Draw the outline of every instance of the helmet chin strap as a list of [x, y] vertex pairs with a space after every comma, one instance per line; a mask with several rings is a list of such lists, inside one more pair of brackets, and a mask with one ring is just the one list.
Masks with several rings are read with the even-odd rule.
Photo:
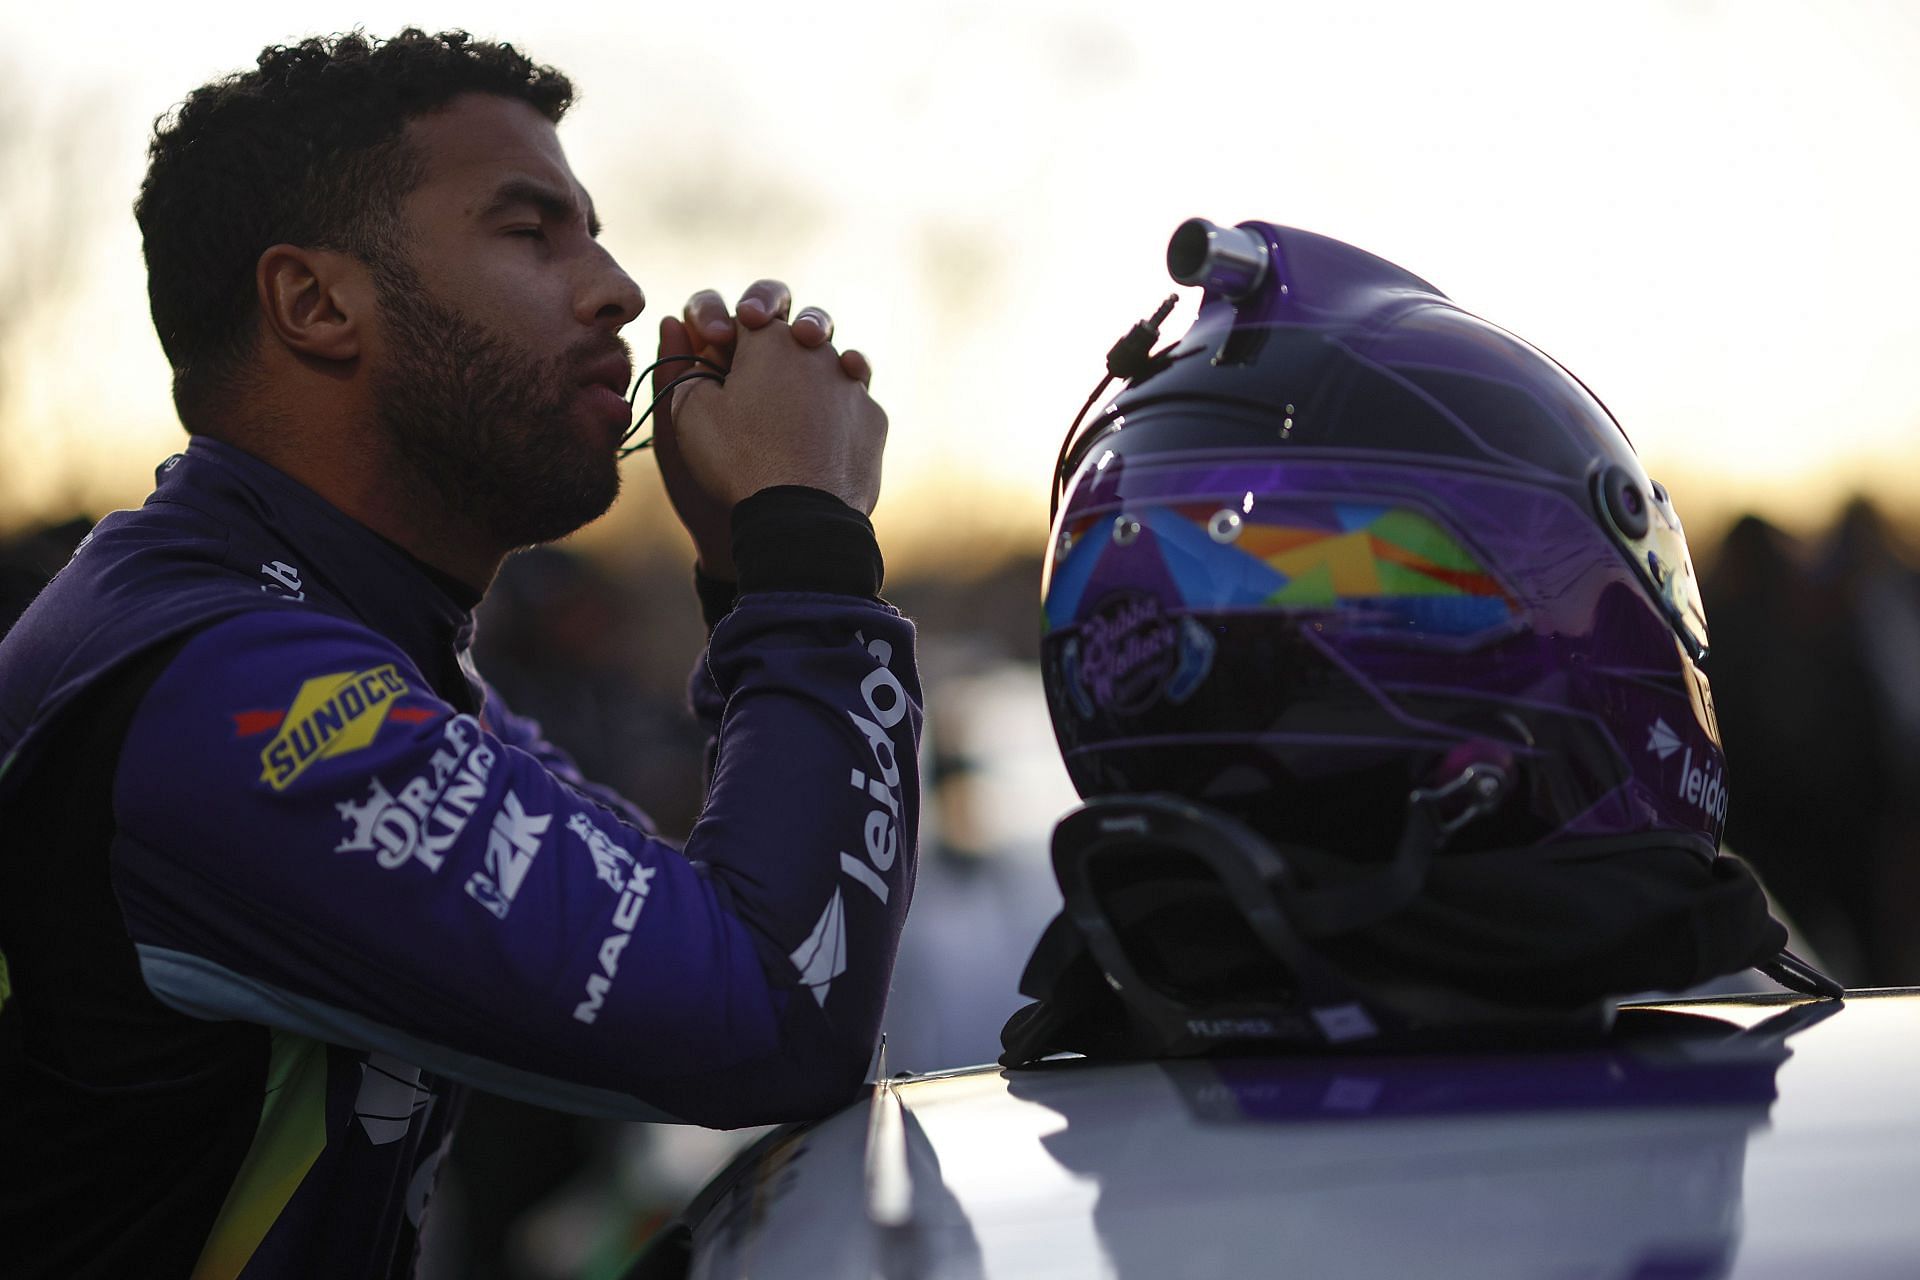
[[[1402, 834], [1385, 864], [1355, 870], [1326, 851], [1276, 844], [1229, 815], [1172, 796], [1143, 794], [1097, 797], [1067, 815], [1055, 829], [1052, 860], [1066, 903], [1030, 959], [1020, 990], [1038, 1000], [1008, 1021], [1003, 1063], [1019, 1063], [1065, 1049], [1107, 1057], [1178, 1056], [1238, 1046], [1335, 1048], [1371, 1044], [1531, 1042], [1603, 1036], [1622, 992], [1677, 990], [1750, 966], [1798, 992], [1831, 998], [1845, 994], [1838, 985], [1783, 948], [1785, 929], [1769, 917], [1760, 884], [1737, 858], [1641, 835], [1603, 837], [1557, 846], [1494, 849], [1435, 859], [1454, 833], [1498, 805], [1512, 778], [1508, 768], [1482, 760], [1466, 764], [1445, 782], [1412, 790]], [[1514, 902], [1551, 901], [1564, 908], [1535, 919], [1525, 910], [1491, 930], [1464, 905], [1494, 896]]]
[[1393, 854], [1385, 866], [1313, 890], [1298, 891], [1288, 900], [1288, 912], [1299, 932], [1310, 937], [1331, 937], [1371, 926], [1398, 912], [1423, 888], [1433, 856], [1454, 832], [1496, 808], [1510, 785], [1510, 775], [1497, 764], [1481, 761], [1469, 764], [1450, 780], [1432, 787], [1417, 788], [1410, 792], [1406, 820]]

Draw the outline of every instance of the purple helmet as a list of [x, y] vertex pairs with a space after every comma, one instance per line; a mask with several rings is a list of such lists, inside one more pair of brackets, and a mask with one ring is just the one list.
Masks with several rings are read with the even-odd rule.
[[[1428, 283], [1368, 253], [1308, 232], [1256, 223], [1226, 231], [1197, 220], [1183, 226], [1168, 251], [1176, 279], [1208, 285], [1196, 324], [1151, 372], [1111, 403], [1072, 447], [1045, 577], [1045, 670], [1059, 742], [1082, 795], [1165, 790], [1231, 811], [1265, 833], [1358, 854], [1392, 844], [1410, 788], [1446, 783], [1462, 756], [1491, 758], [1511, 775], [1501, 804], [1457, 832], [1454, 849], [1653, 833], [1712, 855], [1727, 807], [1724, 762], [1704, 675], [1707, 628], [1679, 517], [1604, 406], [1562, 366], [1517, 338], [1461, 309]], [[1235, 275], [1221, 267], [1230, 250], [1256, 265]]]
[[[1253, 221], [1227, 230], [1196, 218], [1177, 230], [1167, 252], [1173, 278], [1206, 290], [1193, 328], [1158, 355], [1122, 341], [1109, 368], [1131, 384], [1063, 446], [1044, 587], [1043, 677], [1070, 777], [1093, 809], [1150, 794], [1146, 808], [1093, 822], [1071, 814], [1056, 837], [1056, 866], [1082, 934], [1168, 896], [1154, 875], [1079, 866], [1078, 851], [1162, 823], [1206, 859], [1251, 837], [1281, 850], [1286, 874], [1257, 876], [1289, 925], [1350, 971], [1389, 981], [1408, 972], [1499, 1001], [1525, 973], [1527, 1004], [1571, 1004], [1646, 987], [1683, 985], [1774, 957], [1782, 939], [1745, 870], [1716, 854], [1727, 807], [1725, 767], [1706, 676], [1707, 626], [1679, 517], [1604, 405], [1561, 365], [1394, 264], [1323, 236]], [[1131, 955], [1157, 991], [1183, 990], [1177, 942]], [[1657, 936], [1670, 963], [1612, 963]], [[1216, 839], [1197, 834], [1195, 816], [1224, 825]], [[1678, 938], [1680, 919], [1719, 942]], [[1708, 921], [1712, 897], [1741, 901]]]

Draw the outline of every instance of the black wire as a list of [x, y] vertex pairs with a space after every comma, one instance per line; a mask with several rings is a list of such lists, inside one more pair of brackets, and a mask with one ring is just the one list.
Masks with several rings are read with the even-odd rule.
[[1110, 372], [1098, 383], [1069, 426], [1056, 459], [1050, 494], [1049, 525], [1057, 517], [1059, 502], [1064, 490], [1064, 481], [1062, 473], [1073, 446], [1082, 420], [1115, 378]]
[[704, 355], [692, 355], [664, 355], [634, 375], [634, 390], [626, 392], [626, 403], [634, 404], [634, 397], [639, 394], [639, 385], [647, 379], [647, 375], [662, 365], [671, 365], [677, 361], [692, 361], [697, 365], [704, 365], [723, 377], [729, 372], [725, 365], [715, 365]]
[[690, 361], [723, 377], [730, 371], [726, 367], [700, 356], [692, 354], [679, 354], [661, 357], [637, 372], [634, 378], [633, 386], [626, 397], [630, 407], [635, 404], [639, 387], [654, 371], [666, 364], [684, 361]]
[[[625, 398], [630, 408], [634, 406], [639, 388], [654, 371], [667, 364], [679, 362], [691, 362], [718, 375], [717, 380], [723, 381], [728, 368], [695, 354], [687, 353], [660, 357], [637, 372], [634, 377], [633, 386]], [[660, 395], [679, 385], [685, 377], [676, 379], [654, 397], [654, 402], [628, 429], [622, 437], [622, 444], [631, 439], [657, 406]], [[619, 451], [617, 457], [621, 459], [651, 446], [652, 440], [651, 435], [639, 444]]]
[[[663, 400], [669, 397], [675, 389], [683, 384], [698, 380], [708, 380], [724, 384], [725, 378], [718, 373], [698, 369], [676, 376], [656, 393], [648, 407], [634, 422], [622, 438], [623, 444], [634, 435], [655, 412]], [[654, 438], [650, 434], [645, 440], [617, 451], [617, 458], [622, 460], [634, 453], [650, 448]], [[666, 359], [685, 359], [698, 357], [669, 357]]]
[[1056, 517], [1065, 485], [1064, 471], [1071, 457], [1081, 422], [1109, 385], [1117, 379], [1124, 379], [1129, 387], [1135, 386], [1165, 366], [1174, 343], [1154, 354], [1151, 346], [1159, 337], [1160, 327], [1178, 304], [1178, 294], [1171, 294], [1163, 301], [1149, 318], [1136, 323], [1107, 353], [1106, 364], [1107, 372], [1076, 415], [1068, 429], [1057, 457], [1050, 494], [1050, 525]]

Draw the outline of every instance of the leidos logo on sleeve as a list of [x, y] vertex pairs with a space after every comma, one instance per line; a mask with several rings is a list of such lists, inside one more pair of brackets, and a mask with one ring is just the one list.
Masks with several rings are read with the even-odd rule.
[[363, 671], [337, 673], [310, 678], [302, 684], [276, 735], [259, 754], [264, 769], [260, 779], [276, 791], [282, 791], [319, 759], [341, 757], [371, 744], [397, 698], [409, 690], [393, 663]]

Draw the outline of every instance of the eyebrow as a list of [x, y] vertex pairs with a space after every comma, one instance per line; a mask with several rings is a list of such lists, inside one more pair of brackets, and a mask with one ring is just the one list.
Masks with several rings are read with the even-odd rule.
[[[497, 216], [516, 206], [531, 206], [544, 217], [559, 222], [570, 221], [579, 216], [580, 208], [571, 196], [543, 183], [523, 178], [508, 180], [499, 187], [479, 215], [482, 221]], [[591, 237], [598, 238], [602, 226], [590, 201], [586, 210], [587, 231]]]

